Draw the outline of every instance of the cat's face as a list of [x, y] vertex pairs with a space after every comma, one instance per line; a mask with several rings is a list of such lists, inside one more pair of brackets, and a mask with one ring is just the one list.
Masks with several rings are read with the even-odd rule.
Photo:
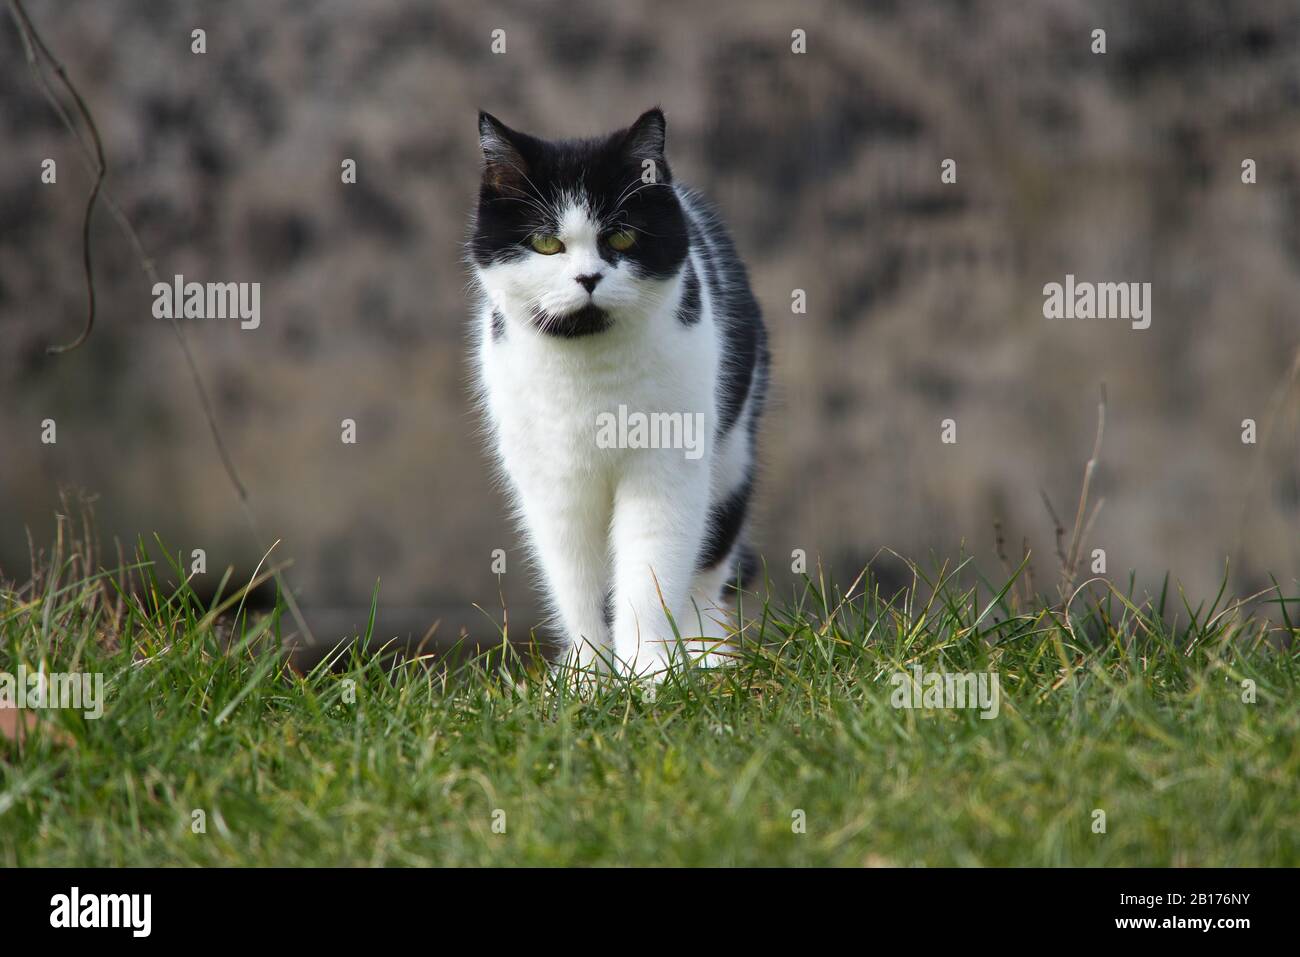
[[[642, 115], [630, 128], [593, 140], [548, 142], [515, 131], [483, 112], [479, 121], [484, 170], [470, 251], [481, 281], [495, 300], [548, 334], [569, 338], [601, 332], [619, 322], [635, 321], [660, 302], [685, 259], [688, 246], [686, 221], [664, 157], [665, 120], [657, 108]], [[653, 174], [652, 182], [645, 182], [648, 168]]]

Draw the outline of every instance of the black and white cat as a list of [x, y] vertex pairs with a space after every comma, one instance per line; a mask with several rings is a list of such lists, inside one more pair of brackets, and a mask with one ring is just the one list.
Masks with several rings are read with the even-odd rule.
[[[546, 590], [572, 664], [658, 677], [680, 656], [717, 665], [732, 651], [728, 628], [736, 587], [748, 585], [759, 569], [746, 540], [747, 512], [755, 478], [755, 441], [768, 380], [768, 340], [746, 272], [722, 223], [698, 195], [673, 183], [665, 155], [665, 117], [654, 108], [626, 129], [590, 140], [546, 141], [515, 131], [485, 112], [478, 117], [484, 168], [468, 252], [480, 295], [474, 334], [477, 372], [493, 440], [524, 530], [543, 571]], [[645, 422], [686, 426], [661, 430], [683, 440], [647, 448]], [[692, 441], [690, 423], [704, 425]], [[619, 441], [608, 441], [615, 422]]]

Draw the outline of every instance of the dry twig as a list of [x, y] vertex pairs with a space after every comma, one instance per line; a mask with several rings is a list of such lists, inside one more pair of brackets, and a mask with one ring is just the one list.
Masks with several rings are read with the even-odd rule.
[[[107, 167], [100, 136], [92, 115], [62, 64], [49, 49], [28, 15], [21, 0], [9, 0], [9, 8], [21, 35], [29, 67], [38, 85], [65, 127], [78, 143], [82, 157], [95, 178], [83, 221], [83, 255], [88, 291], [89, 308], [86, 325], [78, 338], [65, 346], [51, 347], [50, 352], [59, 353], [77, 348], [87, 340], [93, 328], [95, 316], [95, 299], [90, 247], [90, 228], [93, 211], [100, 194], [127, 237], [151, 285], [159, 281], [152, 259], [147, 255], [133, 225], [104, 183]], [[239, 502], [246, 521], [259, 547], [266, 551], [259, 524], [251, 507], [247, 491], [219, 429], [207, 389], [202, 379], [180, 322], [173, 317], [169, 322], [183, 355], [216, 449]], [[42, 67], [42, 60], [48, 65], [72, 100], [89, 137], [88, 141], [54, 92]], [[290, 588], [277, 571], [275, 577], [296, 624], [311, 642], [312, 635]]]

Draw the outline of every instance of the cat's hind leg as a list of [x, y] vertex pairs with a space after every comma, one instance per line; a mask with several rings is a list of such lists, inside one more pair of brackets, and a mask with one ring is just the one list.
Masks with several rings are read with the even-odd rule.
[[693, 661], [704, 667], [719, 667], [735, 663], [739, 653], [737, 610], [738, 589], [751, 588], [757, 576], [758, 563], [756, 554], [743, 542], [736, 545], [726, 558], [712, 567], [696, 572], [691, 591], [692, 607], [681, 631], [687, 651]]

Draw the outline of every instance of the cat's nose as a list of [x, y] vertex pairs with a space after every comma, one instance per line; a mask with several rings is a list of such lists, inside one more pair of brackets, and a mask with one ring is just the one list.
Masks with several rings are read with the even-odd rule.
[[592, 274], [580, 275], [574, 278], [580, 284], [590, 293], [594, 292], [594, 289], [603, 276], [602, 272]]

